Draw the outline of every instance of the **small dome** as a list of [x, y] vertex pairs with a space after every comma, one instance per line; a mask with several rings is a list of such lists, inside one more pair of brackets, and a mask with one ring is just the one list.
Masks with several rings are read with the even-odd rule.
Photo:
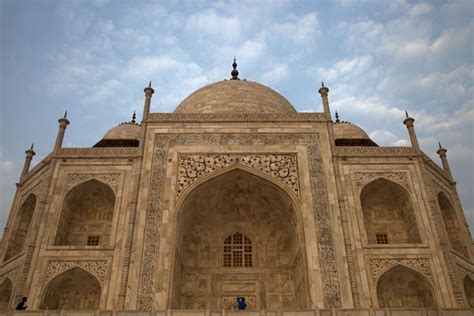
[[337, 146], [378, 146], [370, 138], [366, 132], [361, 128], [356, 125], [352, 124], [348, 122], [337, 122], [333, 124], [334, 139], [335, 138]]
[[92, 147], [138, 147], [140, 138], [141, 130], [140, 126], [134, 123], [129, 122], [127, 123], [123, 123], [110, 129], [98, 143]]
[[175, 113], [231, 113], [235, 112], [264, 113], [293, 113], [297, 111], [294, 108], [282, 95], [270, 88], [255, 82], [243, 80], [224, 80], [206, 86], [196, 91], [190, 95], [176, 108]]
[[121, 124], [111, 129], [104, 135], [103, 139], [112, 140], [128, 139], [127, 140], [133, 139], [138, 140], [140, 136], [140, 126], [139, 126], [135, 124]]

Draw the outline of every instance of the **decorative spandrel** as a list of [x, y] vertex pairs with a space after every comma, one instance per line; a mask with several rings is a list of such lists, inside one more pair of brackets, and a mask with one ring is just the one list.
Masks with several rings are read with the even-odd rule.
[[281, 155], [277, 154], [217, 154], [184, 154], [179, 156], [177, 197], [179, 198], [184, 191], [193, 183], [204, 176], [209, 175], [218, 170], [238, 164], [258, 170], [282, 182], [282, 184], [287, 185], [298, 197], [299, 191], [297, 159], [296, 154], [285, 154]]

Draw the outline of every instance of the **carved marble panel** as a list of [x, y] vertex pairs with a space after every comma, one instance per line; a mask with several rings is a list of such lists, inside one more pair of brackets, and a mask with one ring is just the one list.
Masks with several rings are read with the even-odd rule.
[[366, 184], [376, 179], [380, 178], [384, 178], [391, 181], [395, 182], [405, 187], [408, 187], [408, 172], [355, 172], [353, 175], [354, 182], [358, 187], [362, 187]]
[[124, 156], [136, 156], [140, 155], [140, 149], [136, 147], [93, 147], [91, 148], [61, 148], [58, 152], [58, 156], [109, 156], [113, 157]]
[[372, 157], [377, 156], [387, 156], [391, 157], [396, 156], [412, 156], [416, 154], [415, 148], [411, 147], [363, 147], [353, 146], [355, 147], [349, 146], [351, 147], [336, 147], [336, 154], [340, 155], [349, 156], [368, 156]]
[[269, 154], [265, 155], [261, 154], [183, 154], [179, 156], [178, 184], [177, 193], [178, 198], [191, 184], [200, 178], [221, 169], [234, 165], [239, 164], [261, 171], [270, 176], [277, 179], [287, 186], [298, 196], [299, 194], [299, 189], [297, 163], [297, 159], [296, 154]]
[[121, 179], [121, 173], [71, 173], [67, 175], [66, 182], [66, 191], [78, 184], [87, 181], [91, 179], [95, 179], [99, 181], [103, 182], [109, 185], [116, 191]]
[[70, 269], [74, 267], [79, 267], [89, 272], [98, 278], [99, 280], [104, 281], [108, 271], [108, 260], [81, 260], [71, 261], [53, 260], [49, 260], [47, 266], [47, 270], [46, 275], [47, 281], [65, 271]]
[[371, 275], [374, 280], [376, 280], [384, 273], [393, 267], [399, 264], [403, 265], [412, 269], [422, 274], [432, 281], [433, 281], [433, 276], [431, 271], [429, 259], [423, 258], [379, 258], [375, 259], [370, 259], [369, 263]]

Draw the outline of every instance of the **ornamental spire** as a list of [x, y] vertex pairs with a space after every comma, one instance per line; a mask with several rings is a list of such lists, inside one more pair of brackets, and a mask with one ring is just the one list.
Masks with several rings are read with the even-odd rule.
[[235, 55], [234, 57], [234, 61], [232, 65], [233, 69], [231, 72], [231, 76], [232, 76], [231, 80], [241, 80], [238, 77], [239, 73], [237, 69], [237, 65]]
[[336, 123], [340, 123], [338, 111], [337, 113], [337, 109], [335, 112], [335, 116], [336, 120], [335, 121]]

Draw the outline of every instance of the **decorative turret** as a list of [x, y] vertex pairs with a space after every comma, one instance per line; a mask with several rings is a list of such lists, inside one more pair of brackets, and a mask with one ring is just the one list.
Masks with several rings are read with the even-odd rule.
[[144, 90], [145, 94], [145, 99], [143, 115], [143, 121], [147, 119], [150, 112], [151, 98], [155, 91], [154, 90], [151, 86], [151, 82], [150, 80], [148, 87], [147, 86]]
[[415, 119], [410, 117], [409, 116], [407, 111], [405, 111], [406, 117], [404, 121], [403, 122], [407, 127], [412, 146], [413, 147], [415, 148], [417, 152], [420, 152], [420, 148], [418, 142], [416, 134], [414, 127], [414, 123]]
[[65, 113], [63, 117], [58, 120], [59, 124], [59, 128], [57, 138], [54, 147], [53, 151], [55, 152], [62, 147], [65, 131], [67, 127], [70, 123], [68, 119], [67, 118], [67, 111], [65, 111]]
[[34, 150], [33, 151], [34, 143], [32, 143], [31, 147], [25, 151], [26, 157], [25, 155], [25, 160], [22, 172], [20, 178], [20, 182], [28, 172], [33, 156], [36, 154]]
[[449, 178], [452, 182], [453, 181], [453, 177], [448, 162], [446, 152], [447, 154], [447, 149], [443, 148], [440, 142], [438, 142], [439, 148], [437, 151], [438, 156], [439, 155], [442, 162], [443, 168], [446, 174]]
[[328, 99], [328, 95], [329, 89], [326, 87], [325, 86], [323, 82], [321, 82], [321, 89], [320, 87], [319, 92], [321, 95], [322, 100], [323, 104], [323, 109], [325, 114], [326, 112], [326, 116], [329, 122], [330, 120], [331, 122], [331, 117]]

